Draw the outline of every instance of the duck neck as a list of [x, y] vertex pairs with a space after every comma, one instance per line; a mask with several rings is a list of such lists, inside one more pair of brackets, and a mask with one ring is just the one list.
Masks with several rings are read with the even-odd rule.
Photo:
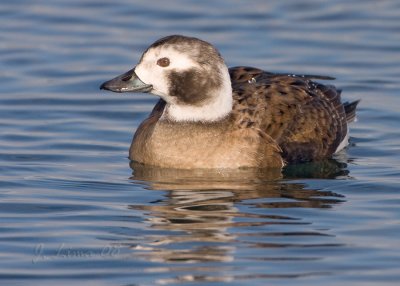
[[166, 119], [174, 121], [195, 122], [215, 122], [223, 119], [231, 113], [233, 102], [231, 81], [227, 67], [221, 72], [222, 80], [222, 84], [217, 90], [213, 90], [209, 98], [204, 104], [200, 105], [179, 104], [173, 103], [167, 103], [166, 107], [162, 116], [162, 119]]

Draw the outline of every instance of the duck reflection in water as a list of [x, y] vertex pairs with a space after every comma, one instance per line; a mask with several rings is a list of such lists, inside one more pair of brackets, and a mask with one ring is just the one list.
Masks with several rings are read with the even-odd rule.
[[[145, 185], [148, 189], [166, 191], [164, 199], [142, 205], [129, 205], [131, 209], [146, 211], [147, 221], [151, 229], [164, 232], [160, 234], [150, 235], [144, 244], [134, 247], [149, 261], [170, 262], [203, 262], [216, 261], [225, 262], [234, 260], [234, 253], [238, 242], [246, 241], [246, 237], [252, 236], [253, 247], [286, 247], [288, 243], [265, 243], [265, 237], [287, 237], [291, 235], [330, 236], [312, 228], [309, 221], [285, 211], [291, 208], [329, 208], [344, 201], [343, 196], [334, 192], [309, 188], [304, 184], [291, 180], [298, 178], [329, 178], [348, 177], [345, 163], [341, 163], [334, 160], [329, 160], [321, 162], [306, 164], [287, 169], [283, 173], [279, 170], [244, 169], [234, 170], [183, 170], [152, 167], [130, 162], [133, 173], [131, 179], [137, 183]], [[261, 240], [253, 238], [258, 235]]]

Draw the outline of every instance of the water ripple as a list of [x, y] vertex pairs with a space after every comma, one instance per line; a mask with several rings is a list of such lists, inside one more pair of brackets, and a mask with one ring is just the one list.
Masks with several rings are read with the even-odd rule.
[[[84, 285], [161, 285], [196, 284], [307, 285], [397, 285], [400, 278], [398, 271], [399, 197], [399, 123], [400, 29], [400, 4], [396, 1], [336, 1], [324, 2], [314, 0], [262, 1], [159, 1], [100, 0], [6, 1], [0, 5], [0, 182], [0, 280], [2, 285], [48, 285], [78, 283]], [[127, 159], [129, 145], [134, 131], [152, 108], [157, 98], [146, 94], [116, 95], [98, 91], [99, 84], [134, 66], [144, 49], [155, 40], [168, 34], [183, 34], [200, 37], [216, 45], [228, 64], [255, 66], [271, 71], [331, 75], [338, 79], [333, 83], [343, 89], [343, 97], [347, 100], [361, 99], [357, 122], [351, 126], [351, 147], [331, 160], [287, 168], [282, 172], [249, 170], [208, 172], [203, 170], [189, 171], [168, 170], [137, 165]]]

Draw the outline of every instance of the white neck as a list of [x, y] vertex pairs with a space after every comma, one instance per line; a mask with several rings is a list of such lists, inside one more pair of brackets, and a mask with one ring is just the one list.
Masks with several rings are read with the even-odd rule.
[[232, 96], [232, 90], [230, 78], [227, 68], [225, 67], [221, 75], [222, 77], [222, 85], [220, 89], [216, 91], [212, 99], [203, 105], [199, 106], [189, 105], [180, 105], [172, 103], [167, 103], [164, 113], [161, 118], [169, 119], [175, 121], [191, 121], [212, 122], [217, 121], [227, 116], [232, 110], [233, 99]]

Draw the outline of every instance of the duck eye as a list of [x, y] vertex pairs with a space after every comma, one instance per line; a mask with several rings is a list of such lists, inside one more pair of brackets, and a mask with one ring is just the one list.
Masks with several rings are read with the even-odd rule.
[[157, 65], [162, 66], [160, 67], [165, 67], [169, 66], [170, 62], [169, 58], [165, 57], [163, 58], [161, 58], [157, 60]]

